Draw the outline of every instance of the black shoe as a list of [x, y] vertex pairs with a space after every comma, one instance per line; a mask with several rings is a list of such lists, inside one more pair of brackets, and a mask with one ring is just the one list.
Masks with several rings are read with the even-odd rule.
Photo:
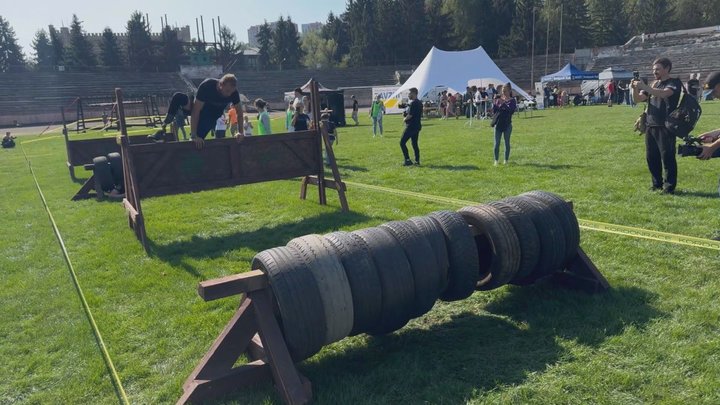
[[670, 188], [664, 188], [661, 192], [661, 194], [675, 194], [675, 190]]
[[404, 164], [402, 165], [407, 166], [412, 166], [413, 164], [411, 160], [405, 160]]
[[419, 160], [417, 161], [415, 161], [414, 165], [419, 166], [420, 166], [420, 164]]

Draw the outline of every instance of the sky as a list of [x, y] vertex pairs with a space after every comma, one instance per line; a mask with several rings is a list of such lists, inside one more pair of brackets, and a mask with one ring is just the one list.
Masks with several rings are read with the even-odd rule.
[[125, 32], [125, 25], [133, 11], [137, 10], [148, 14], [152, 32], [158, 32], [161, 24], [161, 16], [167, 15], [168, 23], [179, 26], [190, 25], [192, 36], [196, 37], [195, 19], [203, 15], [206, 40], [211, 41], [212, 35], [212, 18], [220, 17], [221, 24], [229, 26], [241, 42], [247, 42], [247, 30], [250, 26], [261, 24], [266, 20], [270, 22], [275, 21], [281, 16], [290, 16], [300, 29], [302, 23], [325, 22], [330, 11], [338, 15], [345, 10], [346, 0], [316, 0], [297, 2], [286, 0], [244, 0], [236, 1], [198, 0], [194, 1], [182, 0], [107, 0], [100, 1], [58, 0], [37, 0], [29, 4], [31, 9], [17, 0], [0, 0], [0, 16], [9, 21], [26, 56], [30, 56], [33, 52], [31, 44], [36, 31], [54, 25], [57, 29], [63, 25], [69, 27], [73, 13], [77, 15], [87, 33], [101, 33], [106, 26], [117, 32]]

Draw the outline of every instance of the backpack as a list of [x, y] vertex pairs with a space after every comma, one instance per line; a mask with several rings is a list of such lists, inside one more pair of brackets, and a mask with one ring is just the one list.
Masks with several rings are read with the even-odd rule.
[[695, 127], [702, 113], [702, 110], [696, 98], [691, 96], [686, 90], [684, 85], [681, 85], [682, 89], [682, 93], [681, 98], [676, 109], [669, 113], [665, 121], [665, 126], [669, 132], [677, 137], [682, 139], [686, 138]]

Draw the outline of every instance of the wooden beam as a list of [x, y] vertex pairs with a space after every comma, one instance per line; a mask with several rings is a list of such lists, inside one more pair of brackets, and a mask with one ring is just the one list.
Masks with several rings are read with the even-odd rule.
[[209, 301], [262, 289], [268, 287], [268, 280], [266, 274], [259, 270], [254, 270], [249, 272], [232, 275], [216, 279], [208, 280], [200, 283], [198, 287], [198, 293], [205, 301]]
[[[340, 186], [335, 180], [324, 179], [325, 187], [330, 188], [336, 190], [341, 190], [346, 191], [347, 189], [345, 182], [340, 182]], [[319, 185], [319, 179], [314, 176], [307, 176], [307, 183], [313, 185]]]
[[185, 388], [184, 394], [177, 402], [178, 405], [183, 404], [202, 403], [215, 398], [221, 397], [245, 387], [269, 381], [272, 375], [269, 365], [261, 360], [258, 360], [236, 368], [222, 376], [211, 380], [195, 380]]

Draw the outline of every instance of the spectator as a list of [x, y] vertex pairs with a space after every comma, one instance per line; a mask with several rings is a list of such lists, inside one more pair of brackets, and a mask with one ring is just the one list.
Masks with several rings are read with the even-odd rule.
[[543, 88], [543, 93], [544, 97], [543, 98], [544, 104], [543, 104], [545, 108], [549, 107], [550, 105], [550, 101], [551, 91], [550, 87], [548, 83], [547, 82]]
[[[678, 79], [669, 77], [672, 66], [672, 62], [666, 58], [658, 58], [653, 63], [653, 74], [656, 80], [651, 86], [639, 80], [633, 80], [631, 85], [634, 99], [641, 102], [648, 101], [645, 139], [646, 149], [646, 158], [652, 181], [651, 190], [662, 190], [662, 194], [674, 194], [677, 181], [677, 164], [675, 155], [676, 149], [675, 136], [666, 129], [665, 122], [668, 115], [677, 108], [683, 83]], [[665, 178], [663, 182], [663, 166]]]
[[[712, 142], [708, 145], [703, 146], [703, 151], [697, 158], [704, 160], [710, 159], [716, 150], [720, 149], [720, 128], [700, 135], [699, 138], [704, 142]], [[708, 98], [720, 98], [720, 71], [715, 71], [717, 72], [710, 73], [706, 79], [704, 87], [705, 93]]]
[[310, 118], [308, 115], [304, 113], [304, 106], [301, 102], [295, 106], [295, 114], [293, 115], [292, 124], [294, 131], [305, 131], [309, 130]]
[[701, 88], [699, 80], [699, 74], [691, 74], [690, 79], [687, 83], [687, 89], [688, 93], [697, 99], [701, 98], [700, 97]]
[[383, 136], [383, 117], [386, 112], [385, 106], [381, 98], [381, 95], [378, 94], [373, 102], [371, 106], [370, 112], [370, 116], [373, 122], [373, 137], [376, 137], [378, 128], [379, 127], [380, 138]]
[[354, 121], [356, 126], [359, 125], [358, 116], [358, 103], [356, 97], [353, 95], [351, 95], [352, 103], [352, 116], [351, 116]]
[[456, 108], [456, 95], [451, 92], [450, 92], [448, 96], [447, 106], [446, 117], [454, 116], [457, 118], [455, 110]]
[[599, 98], [598, 102], [601, 103], [605, 102], [605, 87], [602, 83], [599, 87]]
[[16, 145], [14, 140], [17, 138], [13, 136], [11, 136], [11, 132], [7, 131], [5, 135], [2, 140], [2, 148], [14, 148]]
[[616, 97], [616, 90], [614, 81], [611, 80], [607, 85], [607, 96], [608, 94], [607, 104], [608, 108], [613, 106], [614, 97]]
[[258, 99], [255, 101], [255, 105], [259, 113], [258, 116], [258, 131], [259, 135], [267, 135], [272, 134], [272, 132], [269, 114], [267, 110], [267, 103], [262, 99]]
[[404, 166], [410, 166], [414, 164], [409, 157], [409, 152], [406, 145], [408, 140], [412, 140], [412, 145], [415, 157], [415, 165], [420, 165], [420, 152], [418, 143], [419, 133], [421, 129], [421, 118], [423, 106], [418, 97], [418, 88], [411, 88], [409, 91], [409, 99], [411, 100], [404, 113], [404, 122], [406, 126], [401, 139], [400, 145], [404, 158]]
[[217, 119], [215, 129], [215, 138], [217, 139], [224, 138], [225, 136], [226, 131], [227, 127], [227, 122], [225, 117], [224, 114]]
[[466, 118], [470, 118], [471, 116], [473, 92], [470, 86], [466, 87], [466, 91], [462, 99], [462, 103], [464, 110]]
[[292, 123], [295, 112], [295, 109], [292, 103], [287, 106], [288, 107], [286, 111], [286, 118], [285, 127], [287, 132], [294, 132], [295, 130]]
[[238, 128], [237, 113], [234, 109], [230, 108], [228, 112], [228, 121], [230, 125], [230, 132], [231, 136], [235, 136], [237, 132]]
[[498, 86], [499, 98], [495, 99], [493, 105], [493, 114], [497, 116], [495, 121], [494, 154], [494, 166], [498, 165], [500, 141], [504, 137], [505, 151], [503, 164], [507, 164], [510, 154], [510, 138], [512, 131], [512, 116], [517, 109], [517, 103], [515, 99], [512, 95], [512, 90], [509, 83], [504, 86]]
[[246, 116], [244, 116], [244, 122], [243, 126], [244, 130], [244, 135], [247, 136], [252, 136], [253, 134], [253, 126], [251, 122], [250, 123], [249, 118], [246, 114]]
[[[237, 88], [237, 80], [235, 76], [231, 74], [227, 74], [219, 79], [206, 79], [199, 86], [195, 101], [192, 107], [191, 120], [191, 128], [190, 137], [198, 149], [202, 148], [204, 144], [204, 139], [213, 128], [218, 120], [223, 114], [225, 108], [230, 102], [235, 109], [239, 120], [243, 118], [243, 113], [239, 95]], [[236, 136], [240, 140], [243, 134], [240, 130]]]
[[303, 97], [302, 93], [302, 89], [298, 87], [294, 89], [294, 98], [292, 104], [293, 108], [296, 108], [298, 104], [302, 104], [303, 103], [302, 98]]

